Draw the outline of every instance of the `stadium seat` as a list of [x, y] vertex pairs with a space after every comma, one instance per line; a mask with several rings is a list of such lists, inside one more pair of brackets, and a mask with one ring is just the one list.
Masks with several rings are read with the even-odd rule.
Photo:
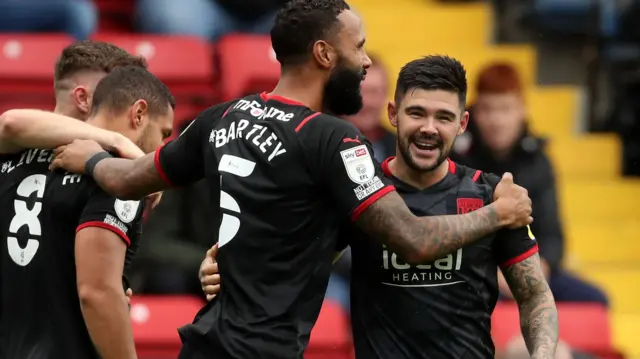
[[[558, 303], [560, 337], [571, 347], [605, 358], [621, 358], [617, 351], [613, 346], [609, 315], [605, 307], [597, 304], [565, 303]], [[518, 306], [514, 303], [498, 303], [492, 317], [492, 335], [497, 348], [504, 348], [510, 339], [520, 333]]]
[[218, 42], [217, 51], [219, 58], [219, 69], [221, 74], [220, 85], [222, 100], [227, 101], [253, 93], [271, 90], [277, 82], [280, 74], [280, 66], [276, 59], [268, 36], [234, 34], [224, 37]]
[[121, 47], [131, 53], [145, 57], [149, 65], [149, 70], [165, 82], [176, 98], [185, 97], [202, 99], [209, 101], [213, 95], [214, 70], [213, 66], [212, 47], [199, 38], [186, 36], [134, 35], [96, 34], [92, 39], [111, 43]]
[[176, 329], [191, 322], [203, 303], [200, 299], [193, 297], [169, 296], [140, 296], [133, 297], [130, 312], [137, 352], [141, 359], [163, 359], [176, 358], [181, 346], [181, 342]]
[[19, 97], [25, 94], [51, 94], [53, 89], [53, 83], [54, 65], [63, 48], [72, 43], [72, 38], [66, 35], [44, 34], [0, 34], [0, 92], [4, 101], [11, 100], [7, 97]]
[[348, 359], [352, 358], [353, 348], [348, 319], [348, 315], [339, 304], [327, 298], [324, 302], [318, 319], [311, 333], [309, 345], [304, 356], [305, 359]]

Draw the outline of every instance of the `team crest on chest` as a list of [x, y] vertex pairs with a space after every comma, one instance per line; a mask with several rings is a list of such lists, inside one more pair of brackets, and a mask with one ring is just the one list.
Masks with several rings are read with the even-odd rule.
[[457, 214], [464, 214], [472, 212], [481, 208], [485, 205], [483, 199], [477, 198], [457, 198]]

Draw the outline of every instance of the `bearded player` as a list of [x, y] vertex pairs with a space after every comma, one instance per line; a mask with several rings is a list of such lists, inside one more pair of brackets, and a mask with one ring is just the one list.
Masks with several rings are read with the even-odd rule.
[[[494, 358], [495, 353], [491, 335], [491, 315], [499, 295], [496, 267], [501, 268], [518, 303], [523, 335], [532, 358], [553, 359], [558, 339], [557, 313], [554, 301], [539, 263], [537, 242], [528, 228], [502, 229], [437, 260], [416, 265], [409, 264], [386, 246], [377, 244], [355, 226], [349, 224], [341, 232], [342, 243], [352, 249], [351, 310], [354, 342], [358, 359], [428, 359]], [[459, 165], [447, 159], [456, 137], [465, 131], [469, 117], [465, 109], [467, 85], [464, 67], [457, 60], [444, 56], [429, 56], [409, 63], [402, 68], [397, 81], [395, 99], [388, 108], [390, 122], [397, 128], [397, 156], [383, 161], [382, 168], [414, 215], [429, 216], [465, 213], [476, 210], [492, 202], [498, 177]], [[214, 247], [201, 266], [201, 282], [209, 299], [218, 293], [220, 285]]]
[[180, 186], [205, 178], [213, 189], [212, 200], [220, 204], [219, 257], [220, 271], [227, 279], [221, 293], [198, 314], [193, 324], [179, 329], [184, 344], [180, 358], [301, 358], [307, 343], [310, 331], [318, 315], [329, 274], [340, 222], [346, 217], [414, 264], [438, 258], [501, 228], [522, 226], [531, 222], [529, 202], [525, 191], [506, 180], [497, 187], [495, 202], [474, 212], [458, 216], [416, 217], [408, 209], [372, 158], [369, 144], [354, 127], [338, 118], [322, 113], [323, 109], [334, 114], [354, 114], [363, 105], [359, 88], [370, 62], [364, 50], [365, 39], [360, 18], [341, 0], [291, 0], [279, 13], [271, 33], [272, 45], [282, 68], [281, 80], [272, 92], [254, 95], [217, 105], [203, 112], [178, 138], [159, 149], [155, 155], [134, 160], [114, 159], [94, 141], [78, 141], [58, 149], [53, 165], [78, 173], [90, 173], [102, 188], [119, 197], [135, 199], [170, 186]]

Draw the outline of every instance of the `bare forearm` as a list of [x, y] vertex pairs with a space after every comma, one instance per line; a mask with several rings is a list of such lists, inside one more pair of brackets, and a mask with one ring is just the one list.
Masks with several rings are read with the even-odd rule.
[[400, 197], [396, 194], [389, 194], [372, 205], [359, 217], [357, 224], [369, 233], [378, 238], [406, 261], [412, 264], [418, 264], [433, 261], [457, 250], [472, 242], [500, 229], [502, 224], [492, 204], [479, 210], [464, 215], [428, 217], [416, 217], [408, 209]]
[[99, 162], [96, 166], [93, 173], [93, 178], [104, 190], [112, 195], [122, 199], [140, 199], [149, 194], [164, 190], [167, 186], [157, 172], [154, 162], [154, 153], [139, 158], [135, 160], [112, 158], [105, 159]]
[[103, 359], [130, 359], [137, 358], [129, 316], [127, 300], [120, 287], [115, 287], [110, 289], [96, 290], [89, 293], [81, 294], [81, 308], [85, 322], [91, 338], [98, 351]]
[[33, 110], [11, 110], [4, 113], [0, 116], [0, 152], [7, 153], [17, 152], [26, 148], [40, 148], [47, 149], [65, 145], [76, 139], [87, 139], [96, 141], [106, 148], [115, 147], [122, 136], [113, 132], [101, 129], [75, 119], [45, 111]]
[[504, 271], [505, 277], [519, 306], [521, 330], [529, 352], [533, 358], [554, 358], [558, 339], [558, 314], [554, 299], [540, 267], [539, 257], [537, 254], [511, 266]]

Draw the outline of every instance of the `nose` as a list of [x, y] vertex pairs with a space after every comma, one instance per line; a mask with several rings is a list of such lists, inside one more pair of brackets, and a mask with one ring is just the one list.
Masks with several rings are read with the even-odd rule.
[[364, 56], [363, 67], [365, 70], [371, 67], [372, 66], [372, 62], [368, 55], [368, 54], [365, 53]]
[[423, 134], [431, 136], [439, 134], [435, 126], [435, 122], [433, 118], [431, 117], [430, 117], [424, 120], [423, 123], [419, 131]]

